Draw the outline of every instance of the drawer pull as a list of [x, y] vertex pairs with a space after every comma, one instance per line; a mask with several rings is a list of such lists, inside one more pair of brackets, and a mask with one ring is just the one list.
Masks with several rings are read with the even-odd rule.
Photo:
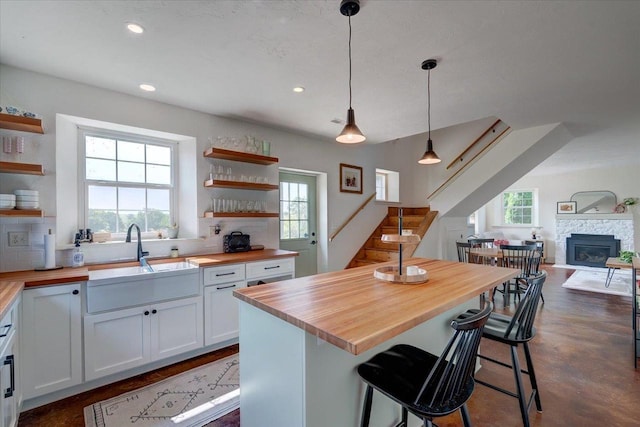
[[9, 333], [12, 327], [12, 324], [8, 324], [1, 327], [6, 329], [1, 335], [0, 333], [0, 338], [6, 337]]
[[280, 266], [279, 265], [275, 265], [277, 266], [264, 267], [264, 270], [268, 270], [280, 268]]
[[73, 290], [72, 293], [73, 295], [77, 295], [79, 294], [79, 290]]
[[230, 273], [216, 273], [216, 277], [227, 276], [231, 275], [235, 275], [237, 273], [233, 272], [228, 272]]
[[220, 290], [232, 288], [236, 287], [236, 284], [232, 284], [234, 285], [222, 286], [216, 287], [217, 290]]
[[15, 390], [15, 368], [14, 355], [7, 355], [2, 365], [10, 365], [10, 387], [6, 388], [4, 394], [4, 398], [12, 397]]

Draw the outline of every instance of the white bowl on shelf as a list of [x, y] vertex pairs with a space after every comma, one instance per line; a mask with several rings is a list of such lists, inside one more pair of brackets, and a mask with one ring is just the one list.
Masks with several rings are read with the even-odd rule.
[[16, 202], [16, 208], [19, 209], [38, 209], [39, 207], [39, 202], [25, 202], [19, 203], [21, 202]]
[[16, 198], [16, 196], [11, 194], [0, 194], [0, 202], [15, 202]]
[[14, 195], [19, 196], [34, 196], [38, 197], [39, 196], [39, 192], [38, 190], [34, 190], [18, 189], [19, 190], [14, 190]]
[[6, 210], [9, 209], [14, 209], [16, 205], [15, 202], [10, 202], [0, 201], [0, 209]]
[[27, 196], [18, 195], [15, 200], [17, 201], [15, 202], [39, 202], [39, 196]]

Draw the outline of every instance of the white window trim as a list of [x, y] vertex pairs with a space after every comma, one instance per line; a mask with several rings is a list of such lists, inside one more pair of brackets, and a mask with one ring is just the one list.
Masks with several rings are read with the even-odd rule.
[[[531, 228], [538, 225], [539, 221], [539, 205], [538, 188], [510, 189], [512, 188], [504, 190], [500, 193], [498, 211], [498, 215], [500, 219], [500, 223], [499, 227], [522, 228]], [[504, 222], [504, 200], [503, 195], [507, 192], [533, 192], [532, 220], [532, 224], [508, 224]]]
[[[170, 222], [173, 224], [179, 224], [179, 213], [176, 190], [179, 186], [178, 159], [178, 141], [163, 139], [149, 136], [98, 128], [83, 126], [78, 126], [78, 203], [78, 217], [79, 223], [77, 228], [85, 228], [88, 221], [88, 187], [86, 177], [86, 149], [85, 138], [88, 135], [140, 143], [149, 143], [158, 145], [171, 147], [171, 165], [172, 167], [170, 191]], [[157, 238], [157, 232], [141, 232], [141, 239], [150, 240]], [[111, 234], [112, 241], [125, 240], [126, 236], [126, 231]], [[145, 187], [152, 187], [154, 186], [145, 183]], [[162, 188], [166, 188], [166, 186], [158, 186]]]

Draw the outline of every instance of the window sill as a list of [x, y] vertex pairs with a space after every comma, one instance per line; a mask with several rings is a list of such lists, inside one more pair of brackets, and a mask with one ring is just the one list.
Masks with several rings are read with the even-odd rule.
[[492, 225], [491, 228], [519, 228], [528, 229], [537, 228], [537, 227], [533, 225], [519, 224], [515, 224], [513, 225]]
[[[164, 242], [168, 242], [175, 243], [179, 242], [196, 241], [203, 241], [203, 238], [179, 238], [171, 239], [167, 238], [159, 239], [146, 239], [142, 238], [142, 244], [154, 244]], [[137, 244], [137, 240], [132, 240], [132, 242], [126, 242], [123, 240], [112, 240], [107, 242], [97, 243], [91, 243], [85, 242], [80, 245], [81, 248], [87, 248], [102, 247], [114, 245], [128, 244]], [[56, 245], [56, 250], [61, 250], [74, 249], [76, 244], [71, 243], [70, 244]]]

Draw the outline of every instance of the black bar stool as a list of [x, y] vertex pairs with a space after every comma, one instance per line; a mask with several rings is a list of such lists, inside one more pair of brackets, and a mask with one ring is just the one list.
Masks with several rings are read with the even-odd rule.
[[362, 413], [361, 426], [365, 427], [369, 425], [373, 393], [374, 388], [402, 406], [402, 421], [395, 427], [407, 427], [408, 411], [421, 418], [425, 426], [433, 427], [432, 418], [447, 415], [460, 409], [465, 427], [471, 427], [470, 419], [466, 404], [474, 389], [474, 381], [473, 376], [478, 348], [482, 334], [482, 330], [493, 308], [493, 303], [488, 303], [483, 310], [462, 319], [455, 319], [450, 323], [455, 332], [440, 357], [410, 345], [403, 344], [395, 345], [388, 350], [377, 354], [368, 361], [358, 366], [358, 373], [367, 385]]
[[[546, 273], [544, 269], [538, 277], [528, 279], [529, 284], [521, 299], [513, 316], [507, 316], [492, 312], [483, 330], [483, 338], [510, 345], [512, 365], [480, 354], [480, 358], [514, 370], [513, 371], [517, 393], [510, 391], [481, 380], [476, 379], [476, 382], [518, 399], [524, 427], [530, 426], [528, 413], [532, 402], [535, 398], [537, 411], [542, 413], [542, 408], [534, 369], [528, 343], [535, 335], [536, 331], [533, 325], [542, 291], [542, 287], [546, 278]], [[526, 400], [521, 373], [529, 375], [532, 391], [531, 396]], [[517, 350], [518, 345], [523, 345], [528, 370], [521, 370]], [[465, 320], [468, 316], [476, 317], [479, 310], [469, 310], [458, 317]]]

